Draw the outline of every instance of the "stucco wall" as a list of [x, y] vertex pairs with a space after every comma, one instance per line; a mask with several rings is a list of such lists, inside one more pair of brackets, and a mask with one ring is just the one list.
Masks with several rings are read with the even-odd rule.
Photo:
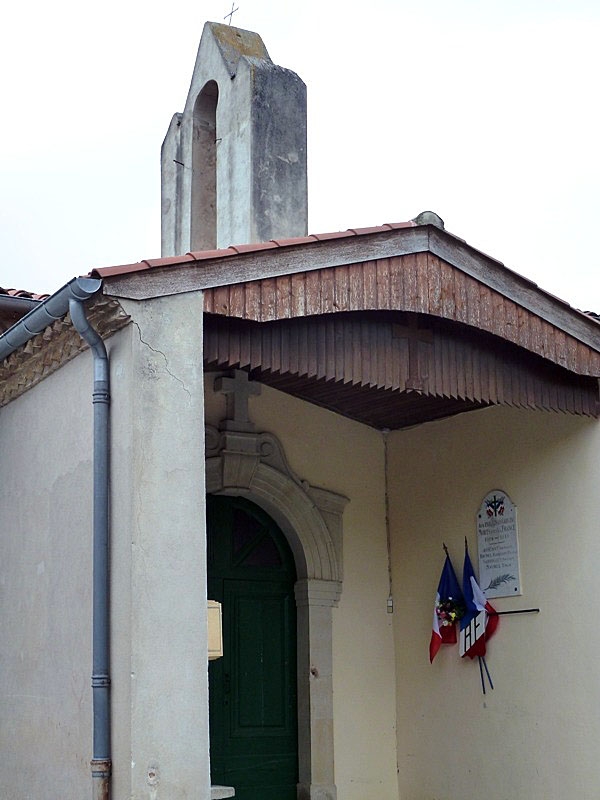
[[208, 708], [204, 506], [204, 471], [203, 376], [201, 359], [203, 298], [198, 292], [144, 302], [122, 302], [133, 323], [109, 341], [112, 372], [112, 600], [113, 739], [115, 754], [113, 786], [115, 799], [147, 800], [156, 790], [156, 797], [209, 799]]
[[[597, 746], [600, 739], [600, 685], [596, 667], [600, 654], [593, 617], [600, 563], [597, 511], [600, 429], [596, 423], [562, 415], [492, 408], [390, 435], [391, 508], [393, 569], [396, 603], [394, 619], [398, 681], [398, 757], [401, 800], [505, 800], [516, 797], [531, 800], [595, 800], [598, 796]], [[443, 562], [442, 541], [448, 545], [460, 580], [466, 534], [475, 566], [477, 562], [475, 515], [484, 496], [492, 489], [504, 489], [517, 505], [523, 596], [495, 600], [497, 610], [540, 606], [541, 614], [502, 617], [499, 630], [489, 644], [487, 662], [496, 688], [482, 696], [477, 660], [459, 659], [457, 648], [444, 646], [431, 667], [427, 661], [434, 597]]]
[[[344, 528], [343, 551], [344, 584], [339, 607], [333, 609], [333, 663], [335, 775], [339, 800], [364, 800], [368, 797], [397, 798], [395, 738], [394, 660], [392, 636], [392, 619], [385, 609], [388, 592], [388, 564], [385, 528], [384, 449], [381, 435], [368, 428], [264, 386], [261, 395], [250, 399], [250, 416], [258, 431], [269, 431], [280, 439], [291, 467], [298, 476], [316, 486], [350, 497], [343, 516]], [[214, 394], [210, 375], [206, 377], [207, 421], [214, 425], [226, 414], [224, 396]]]
[[[113, 797], [146, 800], [155, 789], [172, 798], [209, 798], [206, 606], [204, 512], [204, 428], [202, 408], [202, 295], [192, 294], [126, 305], [133, 322], [107, 341], [111, 364], [111, 640]], [[2, 539], [0, 566], [0, 695], [0, 797], [15, 800], [50, 798], [78, 800], [91, 794], [92, 720], [91, 562], [92, 546], [92, 359], [87, 351], [0, 411], [0, 528]]]
[[0, 528], [2, 539], [0, 578], [0, 797], [15, 800], [48, 797], [77, 800], [90, 794], [91, 720], [91, 509], [91, 432], [92, 416], [91, 393], [92, 368], [87, 352], [0, 411]]

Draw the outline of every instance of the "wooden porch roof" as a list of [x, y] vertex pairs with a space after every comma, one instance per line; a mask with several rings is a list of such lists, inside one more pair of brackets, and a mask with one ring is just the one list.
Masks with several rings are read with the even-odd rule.
[[[476, 330], [489, 333], [580, 375], [600, 377], [600, 352], [570, 333], [520, 304], [517, 300], [494, 289], [429, 252], [422, 252], [350, 264], [207, 289], [205, 293], [205, 312], [261, 322], [355, 311], [386, 311], [395, 310], [429, 315], [470, 326]], [[600, 346], [600, 328], [595, 321], [597, 342]]]
[[213, 315], [205, 319], [205, 362], [210, 369], [242, 368], [248, 370], [254, 379], [377, 428], [396, 429], [490, 405], [503, 404], [515, 407], [564, 412], [594, 417], [598, 415], [598, 381], [594, 378], [579, 376], [488, 334], [477, 332], [466, 326], [423, 315], [390, 311], [345, 313], [277, 321], [263, 324]]
[[431, 214], [426, 224], [412, 222], [201, 253], [94, 271], [105, 280], [104, 293], [140, 299], [202, 289], [205, 295], [205, 362], [210, 369], [243, 368], [263, 382], [376, 427], [397, 428], [497, 403], [598, 417], [598, 379], [600, 375], [600, 325], [596, 319], [582, 313], [442, 229]]

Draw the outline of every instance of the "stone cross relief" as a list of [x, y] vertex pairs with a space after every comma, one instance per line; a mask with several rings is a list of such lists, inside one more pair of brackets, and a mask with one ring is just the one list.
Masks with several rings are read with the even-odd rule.
[[243, 370], [234, 369], [232, 375], [215, 378], [214, 390], [225, 394], [227, 401], [227, 417], [221, 422], [219, 427], [223, 430], [243, 432], [252, 432], [256, 429], [249, 417], [249, 398], [254, 395], [258, 396], [261, 392], [261, 387], [259, 383], [249, 380], [248, 373]]

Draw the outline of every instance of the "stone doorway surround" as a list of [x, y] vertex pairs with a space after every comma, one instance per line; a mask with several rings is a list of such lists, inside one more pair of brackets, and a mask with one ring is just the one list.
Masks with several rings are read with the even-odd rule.
[[[313, 486], [294, 475], [287, 462], [282, 446], [276, 437], [268, 433], [255, 433], [247, 417], [243, 424], [236, 424], [231, 420], [224, 420], [218, 428], [206, 426], [206, 493], [240, 495], [248, 498], [264, 509], [277, 523], [287, 538], [294, 556], [298, 578], [295, 588], [297, 611], [298, 675], [298, 725], [299, 773], [298, 800], [336, 800], [337, 795], [334, 776], [332, 660], [332, 609], [339, 601], [342, 585], [342, 514], [348, 498]], [[241, 426], [247, 430], [230, 430]]]

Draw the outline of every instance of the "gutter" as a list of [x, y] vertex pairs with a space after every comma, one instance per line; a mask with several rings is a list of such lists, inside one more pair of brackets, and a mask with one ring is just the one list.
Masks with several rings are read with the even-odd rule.
[[93, 622], [92, 655], [93, 742], [92, 772], [93, 800], [110, 800], [111, 753], [110, 732], [109, 614], [109, 420], [110, 392], [108, 355], [103, 340], [87, 321], [84, 303], [101, 289], [102, 280], [89, 278], [75, 278], [33, 309], [0, 337], [0, 360], [4, 359], [55, 321], [65, 316], [69, 311], [74, 327], [91, 348], [94, 361], [94, 382], [92, 399], [94, 410], [93, 476]]
[[95, 294], [101, 287], [103, 281], [93, 278], [74, 278], [50, 297], [38, 304], [0, 337], [0, 362], [36, 335], [44, 331], [47, 326], [66, 315], [69, 310], [69, 300], [73, 299], [83, 302]]

